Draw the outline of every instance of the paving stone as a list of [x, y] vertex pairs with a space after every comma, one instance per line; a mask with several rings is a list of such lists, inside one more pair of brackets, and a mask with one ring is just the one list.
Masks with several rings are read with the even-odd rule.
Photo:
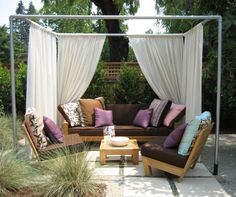
[[199, 178], [193, 177], [195, 178], [184, 178], [182, 182], [178, 183], [179, 182], [175, 182], [176, 187], [180, 197], [186, 197], [184, 196], [193, 197], [229, 197], [231, 196], [227, 194], [222, 187], [217, 181], [214, 177], [210, 178], [202, 177], [204, 178]]
[[190, 170], [186, 173], [185, 177], [211, 177], [213, 176], [208, 170], [202, 163], [197, 163], [194, 169], [188, 169]]
[[145, 197], [143, 196], [150, 197], [168, 197], [166, 196], [170, 197], [173, 196], [172, 190], [166, 178], [148, 177], [139, 177], [141, 178], [133, 177], [125, 177], [124, 180], [124, 196], [127, 197]]

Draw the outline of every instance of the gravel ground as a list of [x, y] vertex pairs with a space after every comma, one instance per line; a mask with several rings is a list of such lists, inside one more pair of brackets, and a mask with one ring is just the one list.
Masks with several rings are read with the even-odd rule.
[[[215, 176], [218, 181], [223, 187], [227, 193], [233, 197], [236, 197], [236, 134], [221, 134], [220, 137], [219, 144], [218, 165], [218, 175]], [[212, 174], [213, 172], [214, 161], [215, 149], [215, 135], [210, 135], [209, 137], [206, 145], [201, 156], [201, 160], [209, 170]]]

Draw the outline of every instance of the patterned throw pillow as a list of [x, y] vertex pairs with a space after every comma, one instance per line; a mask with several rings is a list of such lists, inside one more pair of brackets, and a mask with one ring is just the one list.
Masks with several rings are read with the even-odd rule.
[[48, 143], [47, 144], [47, 140], [43, 130], [44, 126], [43, 121], [43, 117], [39, 115], [39, 113], [33, 108], [28, 108], [26, 111], [25, 118], [25, 122], [27, 129], [28, 130], [32, 140], [37, 149], [42, 149], [46, 147]]
[[149, 108], [154, 110], [153, 111], [151, 121], [151, 125], [155, 127], [157, 127], [163, 125], [163, 121], [167, 114], [169, 110], [172, 103], [170, 100], [164, 100], [154, 99], [150, 105]]
[[69, 123], [70, 127], [79, 126], [85, 127], [83, 126], [85, 126], [83, 117], [80, 104], [79, 102], [72, 102], [70, 103], [62, 104], [58, 106], [58, 109], [66, 121]]
[[79, 100], [81, 108], [82, 114], [83, 114], [84, 122], [86, 126], [94, 126], [95, 124], [95, 108], [105, 109], [104, 108], [104, 101], [103, 97], [98, 97], [100, 98], [92, 99], [81, 99]]

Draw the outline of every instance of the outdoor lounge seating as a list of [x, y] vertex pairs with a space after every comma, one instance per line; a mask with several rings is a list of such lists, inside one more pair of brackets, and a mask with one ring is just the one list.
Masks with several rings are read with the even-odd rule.
[[[155, 127], [150, 125], [146, 128], [139, 126], [133, 124], [135, 117], [139, 110], [148, 108], [150, 105], [140, 104], [106, 104], [106, 110], [111, 110], [113, 114], [113, 122], [115, 126], [115, 136], [125, 136], [131, 139], [135, 139], [140, 142], [146, 142], [160, 136], [168, 136], [174, 129], [173, 125], [169, 126], [169, 127], [162, 125]], [[81, 127], [83, 126], [70, 126], [68, 121], [64, 120], [63, 127], [64, 136], [65, 135], [76, 133], [78, 133], [83, 141], [101, 141], [103, 138], [103, 127], [87, 126]], [[184, 110], [176, 120], [177, 121], [183, 117], [185, 112]], [[61, 108], [59, 107], [59, 111], [63, 114]]]
[[39, 149], [33, 138], [32, 134], [27, 128], [27, 126], [25, 122], [24, 122], [22, 126], [23, 126], [26, 136], [33, 151], [35, 155], [37, 160], [40, 161], [50, 158], [56, 157], [60, 150], [64, 151], [62, 150], [70, 151], [70, 153], [75, 153], [83, 150], [84, 146], [84, 145], [81, 139], [78, 134], [74, 134], [65, 136], [63, 136], [63, 143], [59, 143], [51, 144], [47, 145], [45, 148], [41, 149]]
[[147, 176], [151, 176], [152, 172], [151, 167], [153, 167], [166, 172], [179, 176], [179, 181], [183, 181], [182, 180], [189, 168], [194, 168], [197, 161], [200, 155], [209, 135], [213, 127], [213, 122], [206, 127], [204, 129], [200, 130], [198, 136], [197, 134], [196, 140], [188, 156], [183, 156], [179, 154], [178, 153], [178, 147], [176, 148], [170, 149], [162, 147], [165, 140], [165, 137], [159, 138], [144, 144], [141, 149], [142, 159], [144, 167], [145, 175]]

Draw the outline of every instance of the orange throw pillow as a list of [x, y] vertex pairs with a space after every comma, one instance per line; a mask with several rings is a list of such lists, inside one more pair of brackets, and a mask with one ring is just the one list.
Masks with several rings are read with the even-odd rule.
[[98, 97], [100, 98], [92, 99], [81, 99], [79, 100], [81, 108], [82, 114], [83, 114], [84, 122], [86, 126], [94, 126], [95, 124], [95, 108], [105, 109], [104, 108], [104, 101], [103, 97]]

